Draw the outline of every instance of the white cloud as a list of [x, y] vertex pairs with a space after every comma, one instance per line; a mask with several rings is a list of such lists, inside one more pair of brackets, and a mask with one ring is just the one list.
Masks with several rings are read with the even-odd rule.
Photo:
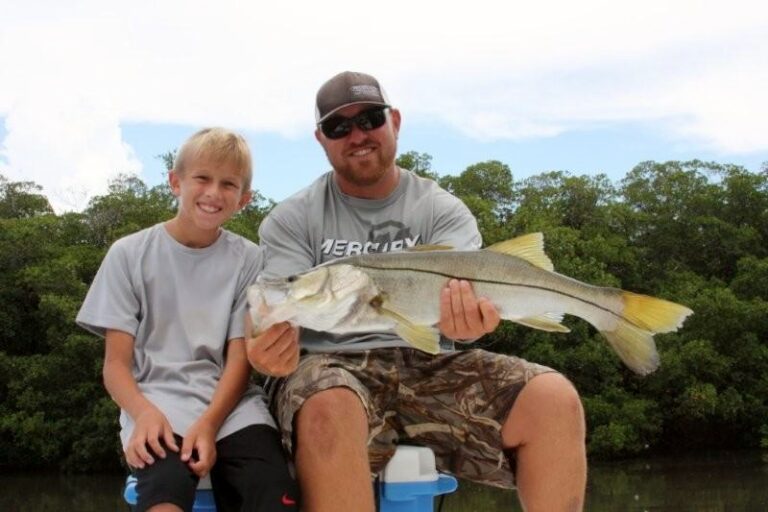
[[[0, 115], [5, 118], [7, 135], [0, 143], [0, 172], [40, 182], [51, 196], [84, 189], [89, 194], [101, 192], [110, 173], [142, 170], [131, 150], [121, 140], [120, 123], [128, 121], [174, 123], [196, 126], [211, 124], [296, 135], [312, 123], [312, 99], [319, 83], [342, 68], [374, 72], [410, 119], [426, 117], [453, 125], [473, 138], [507, 138], [545, 137], [602, 122], [655, 122], [668, 136], [715, 150], [736, 152], [768, 149], [762, 121], [768, 117], [766, 62], [768, 58], [768, 7], [761, 1], [648, 0], [640, 3], [601, 0], [518, 2], [479, 0], [452, 9], [443, 2], [398, 0], [362, 6], [338, 0], [298, 3], [222, 1], [215, 5], [200, 1], [68, 2], [0, 0]], [[65, 209], [72, 200], [63, 196], [56, 208]]]
[[0, 154], [6, 162], [4, 170], [1, 166], [0, 171], [12, 180], [33, 181], [44, 186], [46, 194], [55, 209], [61, 211], [81, 209], [94, 194], [105, 193], [110, 178], [121, 172], [140, 174], [141, 167], [132, 150], [122, 141], [117, 116], [107, 105], [94, 101], [93, 97], [85, 98], [72, 91], [61, 91], [64, 97], [56, 98], [31, 92], [18, 100], [7, 114], [5, 125], [8, 134], [0, 148]]

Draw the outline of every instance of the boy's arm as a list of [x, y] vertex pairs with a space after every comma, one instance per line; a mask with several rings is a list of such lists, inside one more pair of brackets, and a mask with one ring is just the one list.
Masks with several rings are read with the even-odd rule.
[[[208, 472], [215, 462], [215, 436], [228, 416], [241, 399], [248, 385], [250, 374], [250, 366], [246, 358], [244, 338], [235, 338], [228, 341], [224, 368], [209, 406], [201, 416], [190, 428], [184, 437], [181, 450], [182, 460], [188, 461], [190, 468], [199, 476], [203, 476]], [[198, 460], [191, 460], [192, 449], [198, 450]]]
[[132, 373], [134, 336], [119, 330], [107, 329], [105, 335], [105, 358], [103, 370], [103, 376], [105, 387], [112, 398], [136, 423], [128, 445], [124, 448], [127, 462], [134, 467], [143, 468], [145, 464], [152, 464], [154, 459], [147, 449], [148, 444], [156, 455], [165, 458], [165, 452], [160, 442], [161, 438], [172, 451], [178, 451], [170, 424], [160, 410], [143, 395]]

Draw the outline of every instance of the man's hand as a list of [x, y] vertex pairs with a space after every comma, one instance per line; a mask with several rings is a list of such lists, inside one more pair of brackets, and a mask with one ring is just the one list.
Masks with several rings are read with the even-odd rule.
[[148, 449], [149, 447], [155, 455], [165, 459], [166, 453], [160, 441], [169, 449], [177, 452], [179, 449], [175, 441], [170, 423], [160, 410], [152, 406], [144, 409], [135, 419], [135, 424], [132, 434], [124, 451], [126, 461], [130, 466], [141, 469], [154, 463], [154, 458]]
[[[187, 463], [190, 468], [199, 478], [203, 478], [208, 473], [215, 463], [216, 459], [215, 431], [211, 424], [200, 418], [188, 430], [183, 439], [181, 451], [181, 460]], [[196, 451], [197, 457], [193, 458], [193, 450]]]
[[[298, 329], [293, 327], [288, 322], [282, 322], [272, 326], [255, 337], [246, 339], [246, 351], [248, 360], [253, 368], [264, 375], [279, 377], [290, 375], [297, 368], [299, 359]], [[246, 332], [251, 333], [250, 318], [246, 318]]]
[[473, 341], [485, 334], [492, 332], [500, 322], [500, 316], [494, 305], [487, 298], [477, 298], [469, 282], [462, 280], [451, 279], [441, 292], [440, 301], [440, 321], [438, 325], [441, 332], [444, 336], [457, 341]]

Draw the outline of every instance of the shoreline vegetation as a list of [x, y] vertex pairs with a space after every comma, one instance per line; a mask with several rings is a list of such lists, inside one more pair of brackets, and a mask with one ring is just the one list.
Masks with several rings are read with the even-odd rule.
[[[758, 170], [711, 162], [641, 162], [615, 184], [604, 175], [588, 176], [553, 170], [517, 182], [508, 166], [495, 160], [471, 165], [458, 175], [442, 175], [431, 169], [431, 156], [411, 151], [398, 157], [398, 165], [435, 180], [462, 199], [477, 217], [485, 245], [535, 231], [544, 232], [545, 248], [557, 271], [588, 283], [617, 287], [668, 299], [688, 306], [695, 312], [677, 333], [656, 336], [662, 366], [650, 376], [638, 377], [627, 370], [586, 322], [567, 316], [568, 334], [545, 333], [507, 323], [477, 343], [488, 350], [512, 354], [557, 368], [574, 382], [584, 401], [588, 426], [588, 450], [591, 461], [715, 449], [768, 448], [768, 162]], [[39, 186], [31, 182], [13, 182], [0, 175], [0, 473], [42, 469], [71, 472], [120, 472], [117, 410], [101, 384], [103, 341], [76, 327], [74, 317], [109, 245], [118, 238], [174, 216], [176, 203], [167, 185], [148, 187], [136, 176], [122, 175], [112, 181], [107, 194], [93, 198], [83, 212], [55, 214]], [[275, 203], [256, 193], [251, 203], [225, 227], [255, 241], [259, 224]]]

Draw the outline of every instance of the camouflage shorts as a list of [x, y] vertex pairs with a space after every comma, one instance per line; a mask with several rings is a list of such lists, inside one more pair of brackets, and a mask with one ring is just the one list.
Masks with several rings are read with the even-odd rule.
[[480, 350], [465, 350], [432, 356], [408, 347], [359, 352], [342, 352], [307, 355], [303, 357], [296, 372], [278, 385], [273, 405], [283, 433], [283, 444], [291, 453], [293, 434], [293, 417], [306, 399], [315, 393], [332, 387], [347, 387], [358, 395], [368, 415], [369, 431], [369, 452], [372, 475], [378, 474], [393, 454], [398, 443], [428, 446], [434, 451], [438, 469], [469, 480], [504, 488], [514, 488], [514, 471], [508, 456], [514, 461], [514, 453], [505, 453], [501, 441], [501, 428], [519, 393], [528, 380], [537, 375], [554, 370], [521, 359]]

